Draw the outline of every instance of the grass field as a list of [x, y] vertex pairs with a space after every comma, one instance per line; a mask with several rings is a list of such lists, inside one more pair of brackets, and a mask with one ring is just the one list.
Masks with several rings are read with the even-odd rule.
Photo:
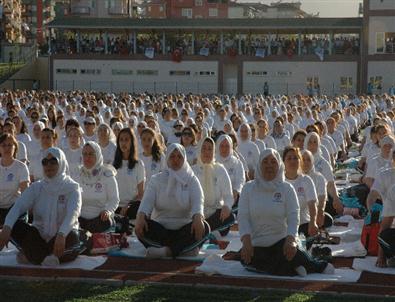
[[335, 295], [328, 295], [284, 292], [263, 290], [245, 290], [171, 286], [140, 285], [120, 287], [82, 283], [52, 282], [26, 282], [2, 281], [0, 284], [0, 301], [7, 301], [18, 302], [22, 301], [41, 302], [69, 301], [78, 302], [125, 301], [150, 301], [163, 302], [167, 301], [171, 302], [184, 301], [192, 302], [199, 301], [213, 302], [218, 301], [264, 301], [273, 302], [277, 301], [296, 302], [332, 302], [336, 301], [345, 302], [360, 302], [395, 301], [395, 297], [384, 299], [357, 296], [359, 297]]

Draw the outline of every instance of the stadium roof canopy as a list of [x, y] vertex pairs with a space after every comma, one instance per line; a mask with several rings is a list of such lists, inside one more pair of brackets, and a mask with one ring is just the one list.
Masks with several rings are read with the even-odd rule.
[[81, 17], [63, 17], [54, 20], [47, 24], [47, 28], [68, 29], [123, 30], [127, 29], [134, 30], [228, 30], [239, 30], [246, 31], [250, 30], [275, 31], [317, 31], [354, 32], [359, 32], [362, 28], [363, 18], [292, 18], [270, 19], [172, 19], [143, 19], [121, 18], [103, 18]]

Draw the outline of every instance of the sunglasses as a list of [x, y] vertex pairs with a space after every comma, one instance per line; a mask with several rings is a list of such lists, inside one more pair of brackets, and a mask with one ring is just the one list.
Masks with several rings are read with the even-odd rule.
[[42, 163], [43, 166], [45, 166], [49, 165], [54, 166], [59, 164], [58, 159], [54, 157], [53, 157], [49, 159], [48, 158], [44, 158], [41, 163]]
[[187, 136], [192, 137], [192, 133], [189, 132], [185, 132], [181, 134], [184, 136]]
[[89, 122], [84, 122], [84, 125], [95, 125], [95, 123]]

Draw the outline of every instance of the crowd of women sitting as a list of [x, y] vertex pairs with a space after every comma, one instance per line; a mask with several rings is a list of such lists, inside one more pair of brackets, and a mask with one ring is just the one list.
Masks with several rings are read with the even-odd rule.
[[242, 244], [241, 259], [247, 269], [281, 275], [304, 275], [308, 273], [332, 273], [333, 265], [313, 258], [298, 242], [298, 234], [313, 239], [322, 229], [333, 225], [333, 217], [344, 214], [333, 172], [336, 162], [345, 160], [352, 141], [358, 141], [363, 128], [361, 169], [366, 171], [359, 184], [366, 196], [360, 201], [369, 207], [378, 200], [383, 201], [385, 210], [380, 239], [382, 246], [377, 264], [383, 267], [392, 261], [395, 238], [391, 225], [395, 212], [394, 190], [395, 171], [393, 167], [395, 100], [392, 96], [342, 96], [336, 97], [276, 96], [176, 95], [122, 94], [118, 95], [77, 91], [67, 93], [47, 91], [6, 91], [0, 95], [0, 226], [0, 251], [11, 241], [19, 250], [18, 261], [36, 264], [54, 265], [75, 259], [81, 251], [81, 242], [92, 233], [121, 232], [130, 235], [133, 227], [136, 235], [145, 247], [147, 258], [176, 257], [180, 255], [196, 255], [207, 238], [226, 236], [237, 219]]

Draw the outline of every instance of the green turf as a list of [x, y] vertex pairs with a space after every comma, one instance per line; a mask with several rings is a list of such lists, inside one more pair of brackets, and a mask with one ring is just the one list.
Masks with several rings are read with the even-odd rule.
[[348, 302], [358, 302], [395, 301], [393, 298], [382, 299], [344, 296], [282, 292], [259, 290], [243, 290], [211, 288], [168, 286], [140, 285], [120, 287], [82, 283], [50, 282], [26, 282], [2, 281], [0, 284], [0, 301], [8, 301], [17, 302], [21, 301], [42, 302], [71, 301], [78, 302], [125, 301], [142, 301], [171, 302], [186, 301], [190, 302], [201, 301], [209, 302], [222, 301], [268, 301], [273, 302], [277, 301], [296, 302], [331, 302], [335, 301]]

